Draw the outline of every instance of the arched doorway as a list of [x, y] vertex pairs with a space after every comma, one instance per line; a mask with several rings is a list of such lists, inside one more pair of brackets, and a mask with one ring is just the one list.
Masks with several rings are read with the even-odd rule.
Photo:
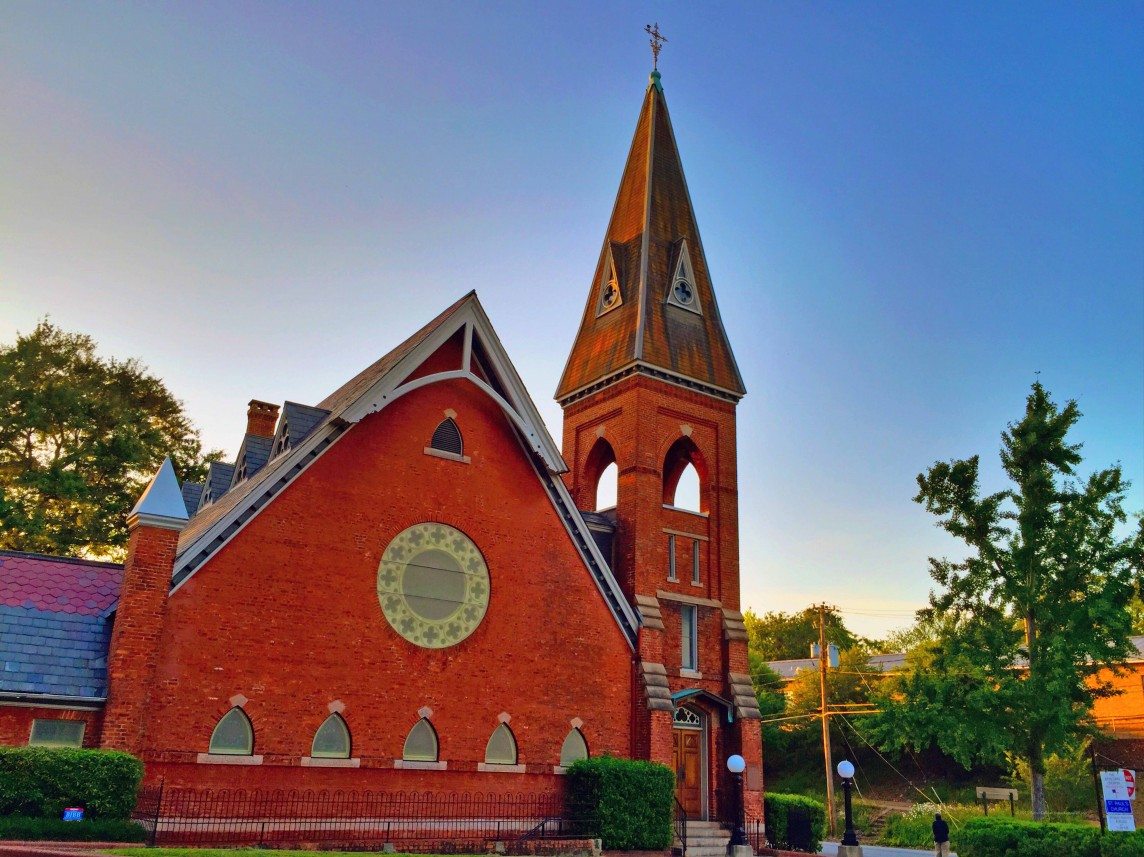
[[690, 819], [707, 819], [707, 811], [707, 717], [703, 711], [683, 704], [675, 709], [673, 715], [673, 767], [676, 773], [676, 797]]

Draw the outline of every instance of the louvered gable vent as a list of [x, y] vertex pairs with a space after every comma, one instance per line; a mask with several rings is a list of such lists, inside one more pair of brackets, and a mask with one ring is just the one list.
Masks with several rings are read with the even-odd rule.
[[463, 455], [463, 444], [461, 434], [458, 427], [452, 418], [446, 418], [437, 427], [434, 432], [430, 443], [430, 447], [437, 450], [459, 456]]

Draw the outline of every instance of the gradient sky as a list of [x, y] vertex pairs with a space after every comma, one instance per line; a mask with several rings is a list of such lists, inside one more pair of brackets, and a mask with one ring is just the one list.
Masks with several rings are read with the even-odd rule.
[[659, 65], [720, 306], [749, 393], [738, 408], [743, 594], [747, 607], [795, 611], [821, 599], [838, 604], [855, 630], [873, 634], [907, 624], [930, 590], [926, 557], [958, 550], [912, 500], [916, 475], [936, 460], [982, 454], [987, 489], [1000, 487], [999, 432], [1019, 415], [1035, 373], [1060, 402], [1075, 397], [1085, 415], [1076, 431], [1091, 469], [1119, 461], [1134, 483], [1128, 509], [1144, 507], [1144, 3], [440, 3], [67, 3], [7, 1], [0, 5], [0, 341], [8, 342], [46, 315], [62, 327], [92, 334], [107, 355], [140, 357], [186, 404], [208, 444], [236, 453], [249, 398], [314, 403], [471, 288], [476, 290], [556, 438], [562, 425], [552, 394], [579, 322], [650, 68], [644, 24], [657, 21], [669, 39]]

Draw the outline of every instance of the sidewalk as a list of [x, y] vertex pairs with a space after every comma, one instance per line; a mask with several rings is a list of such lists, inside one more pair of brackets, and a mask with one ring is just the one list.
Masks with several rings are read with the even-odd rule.
[[[914, 849], [872, 845], [861, 845], [863, 857], [917, 857], [917, 855], [934, 855], [934, 849]], [[836, 855], [839, 842], [823, 842], [820, 854], [832, 856]], [[950, 857], [957, 857], [956, 852], [951, 852]]]

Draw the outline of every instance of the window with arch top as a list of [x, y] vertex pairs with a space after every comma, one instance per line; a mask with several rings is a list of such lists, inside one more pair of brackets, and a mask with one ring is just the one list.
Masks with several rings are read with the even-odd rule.
[[506, 723], [501, 723], [491, 735], [486, 748], [485, 764], [517, 765], [517, 746], [514, 735]]
[[209, 753], [224, 755], [252, 755], [254, 738], [252, 725], [249, 718], [241, 708], [233, 707], [219, 720], [214, 729], [209, 743]]
[[589, 758], [587, 742], [579, 728], [573, 728], [566, 737], [561, 748], [560, 759], [560, 767], [567, 767], [580, 760]]
[[439, 747], [437, 733], [427, 718], [422, 717], [411, 729], [404, 744], [402, 759], [409, 761], [417, 761], [436, 762], [438, 758]]
[[593, 446], [586, 460], [584, 476], [585, 485], [591, 487], [592, 495], [592, 510], [599, 511], [615, 507], [617, 503], [618, 481], [618, 467], [614, 450], [608, 441], [600, 437]]
[[344, 719], [337, 713], [332, 713], [321, 725], [315, 734], [312, 744], [311, 756], [315, 758], [349, 758], [351, 754], [351, 742], [349, 729]]
[[453, 455], [463, 456], [463, 440], [460, 430], [453, 418], [447, 416], [436, 428], [430, 441], [430, 448]]
[[705, 460], [695, 444], [689, 437], [681, 437], [670, 447], [665, 456], [663, 470], [663, 504], [669, 506], [699, 513], [706, 513], [706, 490], [707, 468]]

